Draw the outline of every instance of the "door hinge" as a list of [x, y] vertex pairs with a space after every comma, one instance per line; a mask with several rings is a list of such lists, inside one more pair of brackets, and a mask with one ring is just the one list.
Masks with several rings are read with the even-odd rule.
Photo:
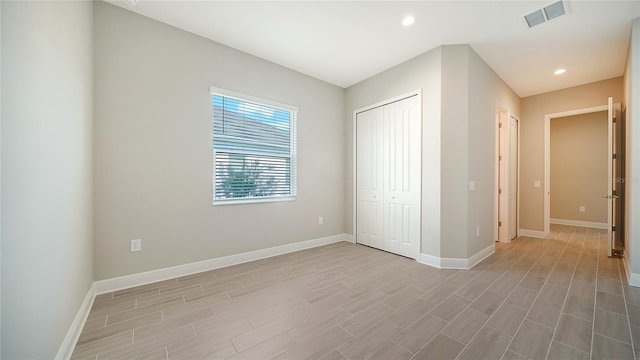
[[612, 154], [612, 159], [615, 159], [613, 160], [617, 159], [617, 154]]
[[499, 227], [503, 225], [502, 224], [500, 220], [498, 224]]
[[499, 123], [499, 128], [502, 128], [503, 126], [503, 124], [501, 123]]
[[502, 189], [499, 189], [499, 194], [502, 194]]
[[499, 161], [503, 160], [502, 159], [502, 157], [500, 154], [499, 156]]
[[616, 232], [614, 231], [616, 231], [616, 226], [612, 226], [612, 231]]
[[613, 117], [612, 120], [613, 123], [616, 123], [616, 117]]
[[612, 196], [617, 196], [618, 194], [617, 195], [617, 190], [613, 190], [612, 192]]

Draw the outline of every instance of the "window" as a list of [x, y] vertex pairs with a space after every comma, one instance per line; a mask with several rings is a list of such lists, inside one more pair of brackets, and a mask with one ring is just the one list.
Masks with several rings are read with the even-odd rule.
[[213, 200], [214, 205], [221, 204], [295, 200], [296, 192], [296, 122], [297, 108], [211, 87], [213, 111], [214, 193]]

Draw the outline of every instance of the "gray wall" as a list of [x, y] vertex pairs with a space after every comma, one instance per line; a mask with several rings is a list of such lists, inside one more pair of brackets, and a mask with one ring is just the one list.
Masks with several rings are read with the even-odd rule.
[[[496, 103], [518, 114], [520, 110], [520, 102], [517, 96], [468, 45], [450, 45], [437, 48], [353, 86], [347, 89], [345, 121], [346, 145], [345, 177], [347, 194], [345, 198], [346, 220], [345, 232], [353, 233], [353, 110], [420, 88], [423, 90], [422, 244], [421, 253], [439, 257], [466, 258], [491, 245], [495, 238], [493, 226], [495, 222], [493, 213], [495, 176], [495, 107]], [[477, 190], [470, 194], [467, 189], [469, 180], [476, 181]], [[481, 236], [476, 236], [476, 225], [481, 227]]]
[[10, 2], [2, 1], [2, 48], [1, 70], [2, 74], [2, 196], [2, 358], [7, 359], [53, 359], [93, 280], [92, 225], [92, 18], [92, 2]]
[[640, 17], [633, 21], [631, 37], [623, 84], [626, 109], [626, 175], [627, 179], [626, 186], [626, 210], [625, 257], [637, 282], [640, 282], [640, 240], [640, 200]]
[[[344, 233], [344, 141], [343, 124], [344, 90], [340, 88], [103, 2], [96, 2], [95, 7], [95, 159], [94, 170], [95, 202], [95, 276], [99, 280]], [[294, 202], [212, 206], [212, 111], [210, 85], [291, 105], [298, 106], [298, 200]], [[129, 252], [129, 240], [142, 237], [142, 252]], [[324, 217], [324, 225], [318, 225], [319, 216]]]
[[467, 258], [467, 241], [471, 240], [467, 235], [468, 211], [468, 201], [469, 197], [467, 186], [469, 179], [468, 169], [469, 133], [469, 48], [465, 45], [451, 45], [442, 47], [441, 119], [441, 224], [441, 252], [440, 257], [451, 258]]
[[345, 195], [343, 207], [345, 211], [345, 232], [353, 235], [353, 145], [354, 111], [363, 107], [395, 97], [422, 88], [422, 241], [421, 252], [439, 257], [440, 249], [440, 140], [441, 49], [437, 48], [350, 87], [346, 90], [345, 120], [344, 124], [345, 144]]
[[[495, 215], [493, 205], [498, 201], [495, 193], [497, 168], [496, 140], [496, 105], [500, 105], [506, 110], [519, 117], [521, 110], [520, 99], [515, 93], [473, 50], [467, 46], [469, 53], [469, 77], [468, 92], [469, 96], [468, 153], [468, 179], [476, 182], [476, 190], [468, 193], [468, 200], [467, 255], [471, 256], [493, 244], [497, 237], [495, 226], [498, 220]], [[476, 236], [476, 227], [480, 227], [480, 236]], [[454, 216], [455, 212], [447, 215]]]

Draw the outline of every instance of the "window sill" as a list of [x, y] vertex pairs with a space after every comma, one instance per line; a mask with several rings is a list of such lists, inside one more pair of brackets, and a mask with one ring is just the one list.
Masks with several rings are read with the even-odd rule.
[[275, 197], [255, 198], [237, 199], [239, 200], [231, 199], [226, 200], [220, 199], [213, 201], [213, 206], [233, 205], [248, 204], [264, 203], [281, 202], [289, 202], [297, 200], [297, 196], [283, 196], [279, 197]]

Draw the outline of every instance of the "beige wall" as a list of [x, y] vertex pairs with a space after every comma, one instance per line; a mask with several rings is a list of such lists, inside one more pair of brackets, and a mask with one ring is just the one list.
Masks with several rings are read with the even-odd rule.
[[[344, 233], [344, 134], [343, 129], [344, 90], [340, 88], [189, 33], [99, 1], [95, 6], [95, 167], [95, 273], [98, 280], [183, 264]], [[212, 111], [210, 85], [291, 105], [298, 106], [298, 199], [294, 202], [212, 206]], [[129, 240], [142, 238], [142, 252], [129, 252]], [[317, 224], [319, 216], [324, 217], [324, 225]]]
[[[550, 217], [554, 219], [593, 222], [606, 224], [608, 220], [607, 211], [607, 199], [602, 196], [607, 194], [609, 176], [607, 170], [608, 139], [607, 132], [607, 111], [551, 119], [550, 124], [550, 186], [551, 190], [550, 201]], [[584, 206], [586, 211], [579, 213], [579, 206]]]
[[[544, 129], [545, 115], [560, 112], [597, 106], [606, 105], [608, 97], [613, 96], [614, 103], [623, 101], [623, 93], [622, 78], [616, 78], [588, 84], [524, 98], [521, 103], [522, 109], [520, 127], [521, 138], [520, 149], [520, 229], [544, 232]], [[533, 181], [541, 181], [541, 187], [535, 189]]]
[[92, 226], [92, 32], [93, 25], [92, 2], [4, 2], [0, 4], [2, 11], [2, 57], [1, 61], [2, 83], [2, 203], [2, 359], [53, 359], [93, 281]]
[[[516, 113], [520, 111], [518, 97], [486, 64], [468, 45], [452, 45], [437, 48], [353, 86], [347, 89], [345, 123], [347, 157], [346, 162], [346, 232], [352, 233], [353, 201], [352, 194], [353, 180], [353, 110], [420, 88], [423, 90], [423, 110], [422, 227], [422, 253], [438, 257], [466, 258], [493, 244], [495, 236], [493, 226], [495, 222], [493, 211], [495, 178], [495, 105], [499, 103]], [[477, 190], [473, 193], [468, 191], [468, 180], [476, 181]], [[476, 236], [476, 226], [481, 227], [480, 236]]]
[[640, 174], [640, 17], [633, 21], [631, 37], [624, 79], [624, 94], [626, 109], [626, 175], [627, 179], [625, 188], [626, 194], [626, 206], [625, 253], [625, 260], [628, 266], [628, 272], [632, 274], [632, 280], [636, 286], [640, 286], [640, 220]]

